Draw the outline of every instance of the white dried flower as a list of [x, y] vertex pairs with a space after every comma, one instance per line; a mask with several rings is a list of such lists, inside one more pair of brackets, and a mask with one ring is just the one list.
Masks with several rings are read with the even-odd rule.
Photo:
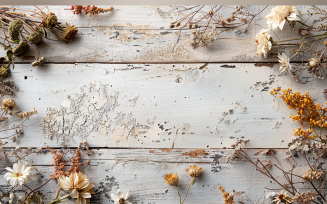
[[128, 199], [130, 195], [129, 190], [128, 190], [124, 192], [122, 192], [119, 188], [117, 191], [117, 195], [113, 194], [111, 194], [111, 198], [113, 199], [115, 204], [133, 204], [129, 201], [126, 200]]
[[291, 5], [288, 5], [284, 6], [278, 6], [272, 9], [270, 14], [266, 16], [267, 23], [269, 28], [274, 30], [275, 29], [278, 27], [282, 30], [286, 20], [291, 21], [298, 21], [301, 19], [299, 18], [302, 14], [301, 13], [295, 6]]
[[278, 58], [280, 59], [279, 61], [281, 65], [279, 70], [281, 74], [282, 73], [289, 71], [289, 72], [293, 71], [293, 67], [292, 69], [289, 58], [288, 58], [283, 52], [281, 56], [278, 52]]
[[12, 193], [10, 193], [10, 200], [13, 200], [14, 196], [14, 194]]
[[7, 167], [5, 168], [10, 172], [7, 172], [4, 176], [8, 183], [9, 181], [11, 185], [14, 186], [17, 184], [21, 185], [26, 183], [28, 181], [35, 179], [33, 175], [31, 175], [31, 173], [33, 169], [33, 167], [27, 167], [27, 166], [23, 164], [18, 160], [18, 163], [14, 163], [13, 168]]
[[256, 34], [255, 41], [257, 45], [257, 55], [263, 55], [266, 59], [268, 51], [271, 49], [272, 45], [272, 41], [271, 37], [268, 33], [269, 29], [267, 29], [263, 28], [260, 32]]

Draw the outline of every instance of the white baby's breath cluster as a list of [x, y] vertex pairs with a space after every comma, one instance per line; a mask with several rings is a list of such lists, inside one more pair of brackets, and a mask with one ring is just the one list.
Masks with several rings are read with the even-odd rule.
[[244, 147], [245, 149], [246, 144], [251, 140], [248, 139], [238, 139], [238, 141], [230, 146], [235, 149], [233, 151], [233, 152], [227, 155], [227, 159], [228, 161], [232, 161], [240, 155], [239, 153]]

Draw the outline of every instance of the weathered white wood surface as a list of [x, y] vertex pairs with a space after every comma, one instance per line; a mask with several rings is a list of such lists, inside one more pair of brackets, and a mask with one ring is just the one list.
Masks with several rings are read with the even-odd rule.
[[[269, 189], [276, 192], [280, 190], [276, 184], [257, 172], [250, 164], [240, 161], [227, 164], [225, 156], [232, 151], [227, 149], [238, 138], [250, 139], [249, 148], [278, 148], [277, 157], [282, 160], [286, 155], [287, 144], [291, 140], [293, 129], [299, 126], [288, 118], [291, 112], [282, 101], [269, 95], [269, 91], [276, 87], [289, 88], [302, 93], [308, 91], [316, 102], [322, 103], [326, 101], [322, 93], [327, 84], [326, 80], [315, 79], [304, 73], [296, 83], [289, 75], [279, 74], [279, 64], [266, 62], [277, 62], [275, 50], [270, 58], [264, 59], [256, 55], [255, 34], [267, 25], [264, 18], [270, 11], [271, 5], [256, 18], [250, 27], [248, 33], [236, 34], [238, 29], [224, 34], [207, 48], [191, 48], [187, 41], [192, 30], [183, 31], [181, 41], [176, 46], [176, 51], [170, 52], [177, 39], [178, 29], [169, 29], [170, 22], [176, 18], [176, 13], [161, 13], [175, 10], [173, 6], [115, 6], [114, 12], [90, 17], [79, 15], [73, 15], [68, 6], [49, 6], [50, 10], [56, 13], [61, 22], [68, 22], [80, 28], [75, 40], [67, 44], [54, 41], [46, 41], [40, 48], [48, 63], [39, 67], [32, 67], [27, 62], [33, 61], [30, 56], [17, 61], [9, 79], [14, 80], [19, 89], [13, 97], [16, 101], [19, 110], [26, 111], [36, 108], [40, 112], [25, 123], [31, 127], [24, 128], [24, 134], [16, 144], [8, 143], [5, 148], [24, 147], [62, 147], [64, 141], [68, 147], [77, 147], [80, 142], [85, 141], [95, 150], [95, 154], [90, 157], [85, 156], [81, 158], [91, 160], [91, 165], [83, 170], [95, 185], [96, 194], [91, 203], [112, 203], [108, 195], [119, 188], [131, 190], [133, 203], [178, 203], [176, 189], [164, 183], [164, 173], [176, 172], [180, 175], [181, 191], [183, 196], [190, 178], [183, 169], [194, 163], [205, 168], [203, 173], [191, 190], [185, 203], [224, 203], [217, 185], [223, 185], [228, 192], [244, 190], [254, 203]], [[35, 186], [45, 181], [52, 172], [52, 155], [47, 153], [28, 156], [25, 161], [38, 167], [42, 174]], [[54, 197], [58, 187], [56, 181], [52, 181], [41, 191], [48, 202]], [[287, 24], [286, 31], [282, 32], [278, 30], [273, 33], [282, 39], [293, 35]], [[297, 172], [301, 174], [309, 167], [299, 158]], [[249, 6], [253, 13], [261, 10], [265, 6]], [[1, 189], [5, 189], [5, 182], [1, 174], [0, 179]], [[312, 6], [298, 6], [303, 13]], [[256, 150], [250, 150], [250, 155], [255, 158]], [[1, 161], [1, 170], [9, 164]], [[47, 138], [46, 133], [49, 129], [52, 138]], [[300, 185], [301, 190], [307, 189], [308, 185]], [[20, 8], [33, 8], [30, 6], [21, 6]], [[2, 137], [10, 134], [1, 132]], [[41, 126], [42, 121], [48, 128]], [[222, 112], [228, 112], [224, 118]], [[67, 202], [74, 203], [75, 199]]]
[[[209, 47], [200, 47], [193, 49], [189, 44], [190, 34], [195, 30], [189, 29], [183, 30], [180, 36], [180, 41], [172, 52], [179, 34], [179, 29], [170, 29], [169, 26], [171, 22], [175, 20], [178, 15], [176, 11], [182, 7], [170, 6], [115, 6], [115, 9], [111, 12], [90, 17], [83, 15], [75, 15], [69, 10], [70, 6], [49, 6], [50, 11], [55, 13], [63, 24], [67, 22], [72, 24], [79, 28], [78, 33], [73, 42], [67, 44], [54, 41], [46, 40], [40, 46], [40, 51], [47, 62], [121, 62], [126, 63], [155, 62], [243, 62], [278, 61], [277, 54], [277, 50], [274, 48], [270, 51], [269, 58], [264, 59], [256, 54], [256, 45], [254, 39], [255, 35], [263, 28], [267, 28], [265, 17], [274, 6], [270, 6], [257, 16], [248, 29], [248, 32], [244, 33], [242, 31], [246, 26], [235, 29], [221, 34], [216, 41], [210, 43]], [[283, 32], [277, 28], [271, 35], [274, 40], [282, 40], [288, 38], [298, 38], [297, 30], [294, 34], [289, 25], [285, 25]], [[35, 54], [31, 48], [22, 59], [16, 61], [33, 62]], [[222, 8], [220, 13], [223, 18], [229, 17], [234, 8]], [[262, 10], [266, 6], [248, 6], [250, 13], [255, 14]], [[299, 10], [305, 14], [309, 8], [314, 6], [299, 6]], [[292, 47], [281, 47], [278, 52], [284, 51], [288, 52]], [[21, 6], [18, 8], [29, 9], [36, 9], [32, 6]], [[313, 16], [306, 23], [312, 22], [317, 17]], [[302, 56], [292, 59], [298, 61], [302, 61]], [[305, 15], [301, 18], [305, 21], [309, 16]], [[327, 9], [326, 5], [320, 8]], [[0, 51], [2, 56], [5, 51]]]
[[[324, 103], [325, 99], [322, 93], [327, 81], [308, 77], [301, 78], [302, 83], [294, 81], [289, 75], [279, 74], [279, 65], [275, 64], [273, 68], [259, 64], [232, 64], [209, 64], [202, 69], [203, 64], [48, 64], [41, 67], [33, 68], [28, 65], [16, 65], [11, 77], [17, 84], [19, 90], [14, 97], [17, 101], [18, 109], [25, 111], [35, 108], [40, 112], [25, 124], [35, 126], [25, 128], [25, 133], [16, 145], [23, 147], [37, 147], [45, 145], [62, 146], [62, 137], [66, 137], [66, 145], [76, 146], [80, 141], [87, 141], [89, 145], [95, 147], [190, 148], [229, 148], [231, 143], [235, 142], [236, 138], [244, 138], [252, 140], [250, 147], [259, 148], [286, 148], [292, 136], [293, 129], [300, 125], [296, 122], [292, 122], [289, 118], [291, 112], [281, 99], [271, 97], [269, 91], [276, 87], [289, 88], [304, 93], [308, 91], [317, 102]], [[58, 111], [63, 110], [66, 112], [58, 115], [48, 109], [53, 107]], [[40, 126], [43, 119], [48, 113], [45, 123], [51, 125], [46, 128]], [[53, 139], [47, 139], [45, 133], [49, 129]], [[221, 115], [225, 111], [229, 113], [225, 116]], [[229, 119], [229, 123], [225, 123], [224, 119]]]
[[[172, 172], [178, 173], [180, 182], [180, 190], [182, 197], [186, 192], [187, 186], [191, 179], [185, 169], [194, 163], [204, 168], [201, 175], [197, 179], [197, 181], [191, 188], [185, 203], [223, 203], [222, 195], [217, 186], [222, 185], [228, 192], [245, 190], [249, 199], [256, 203], [264, 193], [281, 190], [276, 183], [267, 178], [259, 172], [255, 170], [254, 166], [244, 161], [240, 160], [228, 163], [226, 157], [232, 150], [192, 149], [105, 149], [101, 150], [96, 150], [92, 156], [83, 158], [92, 160], [90, 166], [81, 169], [90, 179], [96, 185], [95, 196], [91, 199], [91, 203], [113, 203], [109, 197], [111, 193], [116, 193], [116, 189], [130, 189], [132, 195], [130, 201], [133, 203], [178, 203], [179, 199], [175, 187], [170, 186], [165, 183], [164, 174]], [[53, 174], [53, 167], [46, 167], [52, 163], [52, 158], [50, 153], [41, 153], [29, 156], [27, 162], [31, 165], [35, 166], [45, 175]], [[58, 186], [57, 181], [50, 181], [42, 191], [45, 201], [50, 201], [56, 193]], [[302, 175], [308, 167], [304, 162], [303, 158], [296, 159], [298, 167], [294, 173]], [[276, 156], [282, 163], [285, 169], [289, 169], [289, 163], [282, 159], [287, 156], [286, 151], [282, 150], [277, 152]], [[269, 160], [274, 162], [273, 157], [260, 155], [254, 156], [259, 151], [251, 150], [248, 154], [254, 159], [258, 157], [265, 162]], [[294, 186], [303, 190], [310, 189], [310, 185], [306, 183], [303, 184], [301, 179], [294, 178], [294, 182], [301, 182]], [[38, 180], [31, 185], [36, 187], [47, 180], [48, 176], [37, 176]], [[280, 182], [286, 182], [275, 168], [271, 168], [272, 175], [277, 176]], [[251, 202], [244, 196], [245, 204]], [[270, 203], [270, 201], [265, 202], [263, 197], [260, 203]], [[5, 182], [1, 176], [0, 178], [1, 185]], [[19, 189], [17, 189], [17, 196], [21, 195]], [[67, 203], [75, 203], [73, 199]], [[64, 190], [60, 195], [64, 196]]]

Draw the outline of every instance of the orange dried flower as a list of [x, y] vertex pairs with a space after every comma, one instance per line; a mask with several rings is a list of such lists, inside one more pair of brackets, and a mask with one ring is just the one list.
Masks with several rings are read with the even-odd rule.
[[166, 183], [172, 186], [177, 186], [179, 181], [179, 179], [177, 173], [173, 174], [174, 173], [169, 173], [171, 174], [166, 174], [165, 177]]
[[190, 176], [193, 177], [198, 177], [200, 174], [200, 170], [204, 170], [203, 169], [202, 167], [198, 167], [197, 165], [194, 165], [190, 166], [190, 168], [186, 168], [185, 171], [188, 171]]
[[235, 204], [234, 199], [233, 201], [234, 195], [231, 195], [227, 192], [225, 190], [222, 186], [217, 187], [219, 188], [223, 195], [223, 199], [225, 203], [226, 204]]

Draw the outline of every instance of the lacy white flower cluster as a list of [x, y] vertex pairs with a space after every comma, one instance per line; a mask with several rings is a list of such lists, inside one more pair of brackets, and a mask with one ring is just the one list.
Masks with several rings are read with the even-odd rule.
[[236, 158], [240, 155], [239, 153], [244, 147], [245, 149], [246, 144], [251, 140], [245, 139], [240, 139], [235, 143], [230, 146], [235, 150], [231, 153], [227, 155], [227, 160], [230, 161], [234, 160]]
[[[301, 13], [295, 6], [289, 5], [285, 5], [283, 6], [278, 6], [272, 9], [270, 14], [265, 17], [267, 22], [268, 28], [270, 29], [268, 29], [263, 28], [260, 32], [256, 34], [255, 41], [257, 45], [257, 55], [263, 55], [265, 59], [266, 58], [269, 50], [271, 49], [273, 44], [273, 40], [271, 36], [268, 34], [269, 30], [273, 30], [279, 27], [282, 30], [286, 21], [293, 22], [299, 21], [302, 14]], [[291, 66], [289, 58], [283, 53], [284, 54], [278, 54], [279, 61], [281, 64], [280, 69], [280, 73], [283, 73], [288, 71], [290, 72], [294, 70]]]
[[302, 153], [308, 153], [310, 149], [308, 141], [300, 137], [293, 137], [292, 140], [292, 142], [288, 144], [289, 148], [289, 151], [294, 151]]

